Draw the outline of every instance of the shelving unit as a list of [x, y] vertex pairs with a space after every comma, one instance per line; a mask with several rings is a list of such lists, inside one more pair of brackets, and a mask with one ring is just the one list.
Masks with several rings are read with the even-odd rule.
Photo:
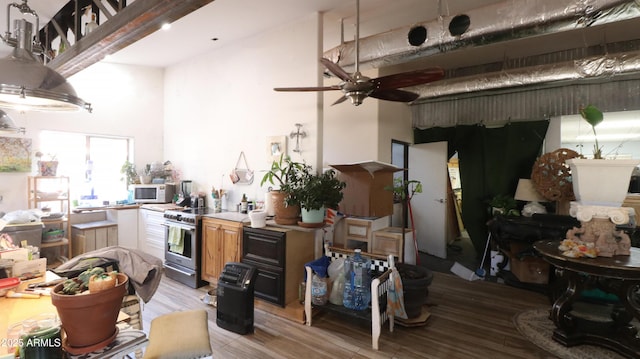
[[[61, 257], [71, 258], [72, 254], [72, 241], [69, 239], [71, 235], [70, 214], [71, 209], [69, 191], [69, 177], [61, 176], [56, 177], [52, 176], [28, 176], [28, 207], [31, 209], [35, 208], [39, 209], [48, 208], [52, 214], [56, 213], [61, 216], [51, 219], [43, 219], [43, 241], [40, 246], [42, 257], [47, 257], [47, 267], [53, 268], [62, 263]], [[64, 232], [58, 240], [47, 241], [45, 234], [51, 230], [62, 230]]]

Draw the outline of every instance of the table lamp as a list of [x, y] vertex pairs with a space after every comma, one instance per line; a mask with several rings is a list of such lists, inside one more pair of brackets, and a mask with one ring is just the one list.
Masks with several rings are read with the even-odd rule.
[[519, 179], [518, 185], [516, 191], [514, 198], [517, 200], [529, 202], [522, 208], [521, 214], [526, 217], [530, 217], [536, 213], [547, 213], [546, 208], [538, 202], [544, 202], [547, 200], [538, 193], [530, 179]]

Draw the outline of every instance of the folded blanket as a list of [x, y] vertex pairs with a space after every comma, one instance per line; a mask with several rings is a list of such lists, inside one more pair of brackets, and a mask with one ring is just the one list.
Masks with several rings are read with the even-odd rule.
[[119, 271], [127, 275], [133, 287], [142, 300], [146, 303], [151, 299], [157, 289], [162, 277], [163, 265], [162, 259], [156, 257], [141, 251], [117, 246], [111, 246], [82, 254], [82, 255], [75, 257], [57, 267], [54, 271], [61, 271], [75, 269], [74, 267], [81, 267], [84, 261], [90, 260], [94, 258], [104, 258], [118, 261], [118, 265]]

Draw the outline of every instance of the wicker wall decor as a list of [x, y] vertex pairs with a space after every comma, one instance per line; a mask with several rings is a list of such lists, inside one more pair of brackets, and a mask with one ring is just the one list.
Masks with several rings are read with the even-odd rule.
[[544, 154], [537, 159], [532, 168], [531, 179], [537, 191], [545, 198], [551, 201], [570, 201], [575, 200], [571, 178], [570, 168], [564, 161], [573, 158], [579, 158], [583, 157], [571, 149], [561, 148], [560, 149]]

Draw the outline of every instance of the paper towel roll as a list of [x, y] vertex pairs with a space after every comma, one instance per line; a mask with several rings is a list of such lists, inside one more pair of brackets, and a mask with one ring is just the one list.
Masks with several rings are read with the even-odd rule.
[[265, 200], [264, 202], [266, 215], [269, 216], [273, 216], [275, 215], [273, 203], [273, 198], [271, 192], [267, 192], [266, 194], [265, 192]]

